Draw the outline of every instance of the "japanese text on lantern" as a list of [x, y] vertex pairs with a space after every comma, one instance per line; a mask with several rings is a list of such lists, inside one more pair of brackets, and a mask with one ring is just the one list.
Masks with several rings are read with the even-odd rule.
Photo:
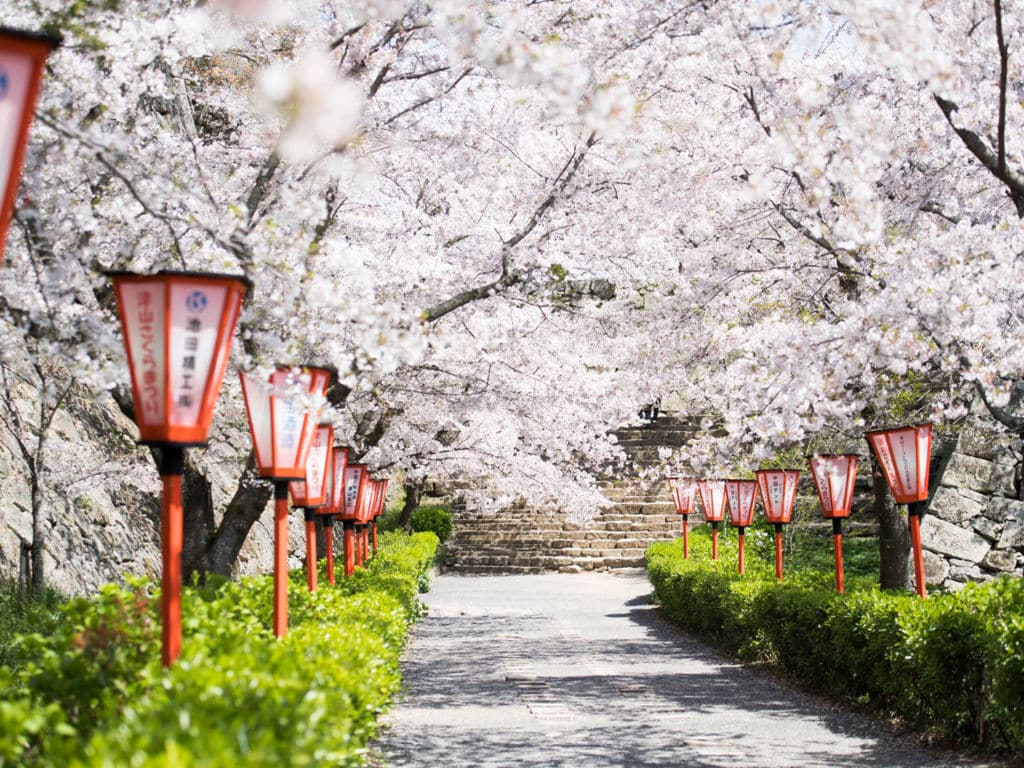
[[[202, 329], [202, 321], [198, 314], [191, 314], [186, 317], [183, 345], [184, 354], [181, 359], [181, 367], [182, 373], [177, 403], [180, 408], [191, 408], [195, 402], [196, 352], [199, 346], [199, 334]], [[191, 311], [195, 311], [196, 303], [186, 303]]]
[[153, 307], [153, 297], [151, 291], [144, 289], [138, 293], [137, 310], [138, 332], [140, 341], [141, 355], [139, 362], [138, 381], [143, 421], [147, 423], [159, 421], [162, 411], [160, 399], [160, 385], [155, 347], [157, 330], [155, 323], [156, 317]]

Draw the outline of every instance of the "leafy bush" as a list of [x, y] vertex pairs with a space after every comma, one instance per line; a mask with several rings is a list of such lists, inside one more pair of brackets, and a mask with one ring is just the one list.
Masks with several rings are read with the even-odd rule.
[[30, 632], [46, 633], [58, 618], [60, 605], [67, 599], [54, 590], [47, 588], [41, 597], [23, 597], [19, 594], [18, 585], [15, 580], [0, 579], [0, 666], [12, 667], [19, 662], [13, 652], [13, 640], [18, 635]]
[[413, 532], [431, 532], [435, 534], [442, 544], [447, 541], [451, 534], [453, 528], [451, 512], [443, 506], [421, 506], [413, 512], [410, 521]]
[[17, 671], [0, 670], [0, 765], [181, 766], [231, 766], [356, 765], [374, 733], [376, 717], [399, 686], [398, 659], [409, 624], [419, 615], [418, 588], [439, 547], [434, 534], [384, 535], [378, 555], [354, 576], [309, 594], [301, 571], [292, 573], [289, 586], [290, 631], [281, 641], [271, 635], [272, 577], [260, 576], [183, 590], [183, 653], [172, 669], [162, 670], [159, 660], [158, 596], [143, 582], [105, 588], [94, 598], [72, 600], [61, 608], [61, 619], [49, 634], [24, 636], [14, 646], [24, 664]]
[[819, 688], [957, 738], [975, 740], [1021, 752], [1024, 748], [1024, 580], [1005, 578], [984, 585], [970, 584], [956, 594], [933, 594], [924, 602], [911, 593], [883, 592], [870, 577], [847, 577], [845, 596], [834, 593], [832, 572], [788, 569], [783, 584], [776, 583], [771, 565], [755, 556], [748, 559], [746, 576], [736, 575], [733, 543], [723, 543], [720, 562], [712, 562], [706, 533], [695, 531], [691, 538], [691, 560], [683, 560], [679, 542], [663, 542], [649, 546], [645, 560], [656, 598], [667, 618], [745, 659], [771, 662]]

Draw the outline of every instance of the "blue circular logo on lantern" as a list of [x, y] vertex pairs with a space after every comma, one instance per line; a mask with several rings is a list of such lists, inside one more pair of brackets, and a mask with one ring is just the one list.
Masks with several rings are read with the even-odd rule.
[[206, 295], [200, 291], [195, 291], [188, 295], [185, 301], [187, 309], [196, 314], [203, 312], [207, 306], [208, 302]]
[[7, 72], [1, 69], [0, 70], [0, 101], [2, 101], [6, 98], [9, 88], [9, 81]]

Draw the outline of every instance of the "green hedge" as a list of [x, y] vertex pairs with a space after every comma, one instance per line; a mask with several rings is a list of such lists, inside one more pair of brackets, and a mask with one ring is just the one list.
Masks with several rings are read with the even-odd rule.
[[105, 587], [96, 597], [69, 601], [61, 610], [61, 618], [47, 635], [25, 635], [14, 644], [12, 668], [0, 669], [0, 766], [279, 766], [357, 765], [375, 731], [377, 716], [399, 686], [398, 659], [409, 624], [419, 616], [418, 597], [439, 545], [434, 534], [383, 535], [378, 555], [351, 578], [309, 594], [302, 571], [292, 572], [289, 586], [290, 628], [286, 638], [277, 641], [271, 634], [272, 579], [265, 575], [183, 591], [183, 654], [170, 671], [160, 669], [158, 595], [144, 582]]
[[420, 506], [411, 514], [410, 525], [414, 532], [432, 532], [438, 537], [442, 544], [447, 541], [453, 531], [452, 513], [445, 507], [439, 506]]
[[1024, 747], [1024, 580], [1005, 578], [982, 585], [971, 584], [956, 594], [933, 594], [923, 601], [910, 593], [884, 592], [868, 578], [847, 578], [845, 596], [834, 593], [832, 573], [819, 571], [787, 572], [784, 583], [776, 583], [772, 565], [752, 556], [745, 577], [736, 575], [734, 543], [723, 544], [720, 562], [711, 562], [707, 536], [698, 532], [691, 536], [691, 560], [683, 560], [680, 542], [654, 543], [646, 553], [647, 571], [665, 617], [745, 659], [770, 662], [818, 688], [954, 738], [982, 741], [991, 746], [1021, 752]]

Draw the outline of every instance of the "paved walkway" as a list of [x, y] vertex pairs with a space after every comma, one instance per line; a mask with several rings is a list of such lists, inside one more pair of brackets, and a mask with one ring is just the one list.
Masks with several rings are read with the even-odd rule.
[[874, 766], [909, 767], [970, 765], [953, 757], [926, 753], [888, 731], [884, 723], [851, 713], [789, 687], [766, 675], [726, 660], [660, 619], [647, 599], [651, 589], [643, 574], [590, 574], [478, 577], [443, 576], [425, 598], [431, 612], [415, 629], [404, 663], [406, 693], [385, 720], [388, 726], [378, 746], [389, 766], [455, 767], [468, 766], [599, 768], [605, 767], [720, 766]]

